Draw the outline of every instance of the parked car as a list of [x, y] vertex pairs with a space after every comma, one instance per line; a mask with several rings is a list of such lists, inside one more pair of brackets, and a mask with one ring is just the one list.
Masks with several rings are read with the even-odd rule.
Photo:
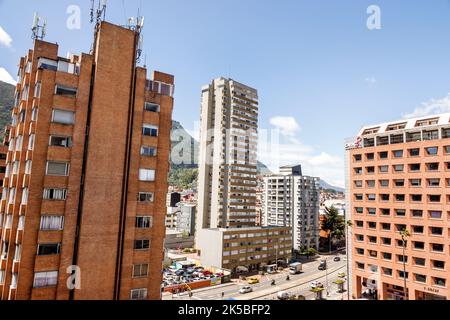
[[251, 277], [247, 279], [248, 284], [254, 284], [259, 283], [259, 279], [255, 277]]
[[312, 289], [319, 288], [323, 288], [323, 284], [321, 282], [317, 281], [313, 281], [312, 283], [311, 281], [311, 287]]
[[179, 270], [178, 270], [174, 273], [178, 276], [184, 275], [185, 271], [181, 269]]
[[337, 257], [334, 257], [333, 261], [337, 262], [341, 260], [340, 257], [336, 256]]
[[239, 289], [239, 293], [243, 294], [252, 292], [253, 291], [252, 287], [248, 286], [245, 286]]

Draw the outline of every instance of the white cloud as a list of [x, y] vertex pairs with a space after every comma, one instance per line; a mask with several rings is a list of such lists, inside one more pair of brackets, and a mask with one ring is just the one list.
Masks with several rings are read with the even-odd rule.
[[439, 99], [432, 99], [427, 102], [423, 102], [420, 107], [418, 107], [411, 113], [402, 115], [405, 118], [412, 118], [426, 116], [433, 114], [445, 113], [450, 112], [450, 93], [448, 93], [447, 96]]
[[259, 129], [258, 160], [267, 165], [271, 171], [278, 172], [279, 166], [288, 165], [301, 164], [304, 175], [317, 176], [334, 186], [344, 187], [345, 183], [344, 176], [344, 162], [343, 158], [337, 156], [331, 155], [312, 146], [302, 143], [298, 135], [292, 134], [290, 130], [288, 135], [284, 134], [280, 128], [272, 123], [275, 129], [269, 130]]
[[290, 137], [294, 137], [299, 130], [300, 132], [300, 127], [295, 118], [288, 116], [289, 117], [279, 116], [275, 116], [277, 117], [272, 117], [270, 120], [270, 124], [272, 124], [275, 128], [279, 129], [282, 135]]
[[10, 47], [12, 46], [12, 39], [10, 35], [0, 26], [0, 44], [1, 44], [9, 48]]
[[365, 80], [365, 82], [372, 86], [376, 85], [377, 81], [374, 77], [366, 77]]
[[14, 85], [16, 85], [16, 80], [9, 74], [7, 70], [2, 67], [0, 67], [0, 81], [1, 81]]

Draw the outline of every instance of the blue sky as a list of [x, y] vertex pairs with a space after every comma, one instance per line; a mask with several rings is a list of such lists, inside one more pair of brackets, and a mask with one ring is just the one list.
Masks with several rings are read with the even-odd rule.
[[[136, 15], [138, 6], [146, 19], [144, 31], [144, 45], [148, 68], [175, 74], [176, 88], [174, 119], [179, 120], [188, 129], [194, 131], [199, 118], [200, 87], [216, 77], [228, 76], [258, 89], [260, 98], [260, 129], [282, 128], [278, 153], [261, 151], [261, 160], [272, 166], [302, 162], [306, 174], [317, 175], [331, 183], [343, 186], [344, 182], [344, 139], [355, 135], [363, 125], [393, 120], [412, 114], [419, 115], [450, 110], [450, 0], [419, 1], [311, 0], [307, 1], [291, 0], [270, 1], [242, 0], [215, 1], [211, 0], [125, 0], [108, 0], [107, 21], [125, 25], [126, 17]], [[30, 28], [34, 11], [47, 18], [48, 26], [46, 41], [60, 43], [60, 55], [65, 56], [68, 51], [75, 53], [88, 52], [92, 41], [92, 26], [89, 22], [90, 1], [64, 0], [0, 0], [0, 79], [7, 77], [6, 72], [15, 75], [18, 60], [32, 44]], [[366, 25], [368, 5], [377, 4], [381, 10], [381, 30], [369, 30]], [[68, 5], [78, 5], [81, 9], [81, 30], [69, 30], [66, 26]]]

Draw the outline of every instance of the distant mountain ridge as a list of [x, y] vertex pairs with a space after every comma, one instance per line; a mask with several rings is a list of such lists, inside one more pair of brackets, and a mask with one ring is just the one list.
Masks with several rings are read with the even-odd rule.
[[[173, 120], [172, 124], [171, 139], [172, 144], [171, 161], [171, 172], [170, 176], [179, 175], [178, 170], [183, 170], [187, 169], [194, 170], [198, 168], [198, 156], [199, 144], [184, 128], [180, 122]], [[2, 139], [5, 126], [11, 122], [11, 112], [14, 102], [15, 86], [4, 82], [0, 81], [0, 139]], [[263, 174], [270, 174], [272, 173], [266, 165], [259, 161], [257, 162], [258, 173]], [[324, 189], [332, 189], [340, 192], [344, 192], [343, 188], [333, 186], [321, 179], [320, 186]], [[185, 146], [181, 145], [186, 139], [190, 146], [191, 147], [186, 150]], [[172, 158], [177, 157], [177, 159]]]

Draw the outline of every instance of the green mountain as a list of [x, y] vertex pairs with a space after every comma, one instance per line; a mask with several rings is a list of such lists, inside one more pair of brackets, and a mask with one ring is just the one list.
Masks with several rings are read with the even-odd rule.
[[15, 86], [4, 82], [0, 81], [0, 136], [0, 140], [2, 140], [5, 126], [10, 123], [11, 117], [11, 110], [14, 104], [14, 100]]

